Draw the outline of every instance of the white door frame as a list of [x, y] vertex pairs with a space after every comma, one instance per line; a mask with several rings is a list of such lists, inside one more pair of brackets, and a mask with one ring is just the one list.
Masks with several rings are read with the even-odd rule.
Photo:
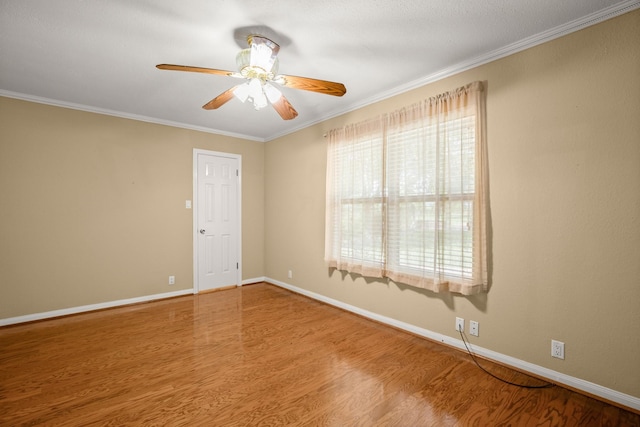
[[242, 213], [241, 209], [242, 191], [242, 156], [238, 154], [234, 154], [193, 148], [193, 207], [193, 228], [192, 232], [193, 240], [193, 294], [199, 293], [198, 249], [199, 251], [198, 240], [198, 154], [212, 155], [220, 157], [233, 158], [238, 160], [238, 187], [237, 208], [238, 216], [237, 220], [238, 228], [238, 239], [237, 252], [238, 265], [236, 282], [238, 286], [242, 286]]

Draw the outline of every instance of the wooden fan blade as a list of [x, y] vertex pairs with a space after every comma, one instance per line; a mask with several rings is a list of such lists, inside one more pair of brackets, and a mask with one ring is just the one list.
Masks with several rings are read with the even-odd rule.
[[279, 100], [272, 104], [273, 107], [284, 120], [289, 120], [293, 119], [298, 116], [298, 113], [284, 96], [281, 96]]
[[316, 92], [336, 96], [343, 96], [346, 92], [346, 87], [341, 83], [303, 77], [284, 75], [278, 75], [272, 80], [286, 87]]
[[234, 97], [234, 91], [237, 86], [234, 86], [216, 97], [203, 106], [202, 108], [208, 110], [216, 109], [220, 107], [226, 103]]
[[164, 70], [185, 71], [203, 73], [218, 75], [232, 76], [237, 73], [231, 71], [221, 70], [208, 68], [198, 67], [180, 65], [168, 64], [159, 64], [155, 66], [159, 69]]

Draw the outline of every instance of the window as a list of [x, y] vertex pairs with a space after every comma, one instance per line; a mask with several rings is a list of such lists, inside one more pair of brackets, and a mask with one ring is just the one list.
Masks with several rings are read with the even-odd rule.
[[388, 277], [396, 281], [436, 291], [447, 291], [471, 294], [487, 290], [486, 254], [486, 155], [482, 126], [484, 118], [481, 82], [477, 82], [388, 115], [330, 132], [328, 152], [325, 259], [330, 267], [374, 277]]

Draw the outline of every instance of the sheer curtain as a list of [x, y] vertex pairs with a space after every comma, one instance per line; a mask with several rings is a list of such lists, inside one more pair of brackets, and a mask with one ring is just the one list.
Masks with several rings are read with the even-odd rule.
[[384, 189], [383, 144], [384, 120], [377, 119], [328, 132], [329, 141], [327, 171], [327, 189], [325, 239], [325, 258], [331, 267], [372, 277], [382, 277], [384, 273]]
[[325, 261], [329, 267], [373, 277], [387, 277], [395, 281], [439, 292], [452, 292], [471, 294], [488, 291], [486, 234], [488, 181], [484, 125], [484, 93], [482, 82], [475, 82], [468, 85], [385, 115], [329, 132], [327, 173]]

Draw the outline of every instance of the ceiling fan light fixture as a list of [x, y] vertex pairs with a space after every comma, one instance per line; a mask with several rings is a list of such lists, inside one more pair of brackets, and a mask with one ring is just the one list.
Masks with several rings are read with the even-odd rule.
[[247, 99], [250, 93], [249, 83], [245, 83], [236, 87], [233, 92], [234, 96], [244, 103]]
[[248, 84], [247, 82], [248, 90], [248, 98], [252, 100], [255, 109], [260, 110], [268, 105], [267, 98], [263, 91], [263, 83], [257, 78], [252, 78]]
[[269, 105], [266, 96], [262, 92], [254, 98], [253, 99], [253, 105], [255, 110], [259, 110]]
[[252, 102], [255, 109], [259, 110], [267, 106], [269, 102], [273, 104], [279, 101], [283, 94], [274, 86], [268, 83], [263, 84], [259, 79], [255, 78], [244, 84], [237, 86], [233, 91], [233, 95], [243, 103], [248, 99]]
[[263, 86], [263, 90], [268, 100], [273, 104], [280, 100], [282, 96], [282, 92], [272, 85], [266, 82]]

